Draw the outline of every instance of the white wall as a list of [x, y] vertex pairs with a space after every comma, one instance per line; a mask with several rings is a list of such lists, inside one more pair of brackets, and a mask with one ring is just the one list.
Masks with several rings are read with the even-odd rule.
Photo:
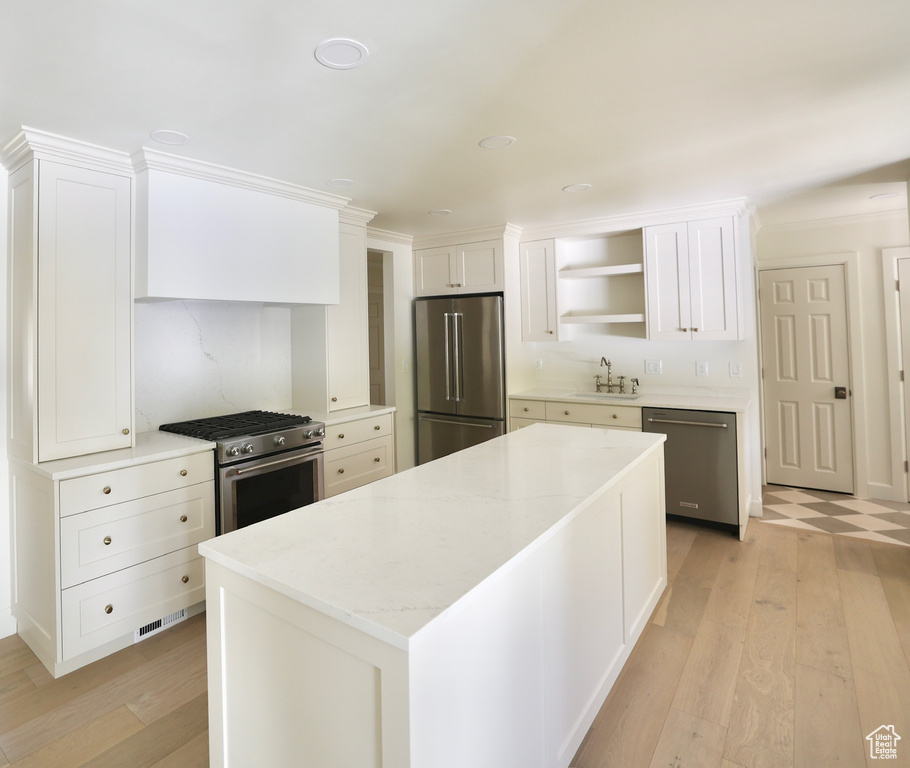
[[[0, 443], [0, 638], [16, 633], [16, 623], [11, 614], [11, 587], [10, 524], [9, 506], [7, 442], [5, 438]], [[0, 261], [4, 266], [0, 273], [0, 339], [2, 375], [0, 375], [0, 391], [3, 403], [7, 403], [7, 268], [8, 261], [7, 210], [7, 199], [8, 195], [7, 172], [0, 167], [0, 210], [4, 211], [0, 218]], [[1, 434], [6, 435], [7, 409], [5, 405], [0, 411]]]
[[874, 498], [903, 499], [903, 478], [892, 476], [891, 421], [887, 372], [887, 359], [881, 249], [908, 245], [908, 215], [901, 211], [888, 214], [847, 217], [833, 220], [792, 224], [763, 228], [758, 232], [756, 259], [758, 269], [787, 265], [813, 264], [826, 257], [843, 259], [843, 254], [849, 253], [856, 264], [858, 308], [850, 307], [852, 319], [859, 319], [859, 347], [852, 350], [851, 364], [854, 389], [861, 393], [861, 400], [854, 406], [859, 416], [856, 426], [855, 442], [861, 466], [857, 467], [857, 495]]
[[290, 312], [289, 307], [236, 302], [167, 301], [135, 304], [134, 348], [136, 428], [138, 432], [155, 430], [163, 423], [255, 409], [280, 411], [288, 409], [291, 403], [291, 367]]

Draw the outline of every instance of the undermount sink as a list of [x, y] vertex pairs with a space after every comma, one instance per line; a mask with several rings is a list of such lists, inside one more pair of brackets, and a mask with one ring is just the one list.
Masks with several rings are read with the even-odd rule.
[[586, 399], [593, 398], [607, 400], [635, 400], [641, 397], [640, 393], [630, 394], [632, 393], [584, 392], [574, 392], [568, 396], [575, 398]]

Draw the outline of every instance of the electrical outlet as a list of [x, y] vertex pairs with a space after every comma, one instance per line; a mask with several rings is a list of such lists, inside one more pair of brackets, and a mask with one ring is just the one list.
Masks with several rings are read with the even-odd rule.
[[541, 359], [536, 359], [535, 362], [535, 367], [538, 371], [543, 369], [543, 360]]
[[645, 359], [645, 373], [651, 375], [658, 375], [662, 374], [662, 360], [652, 360]]
[[401, 364], [402, 373], [407, 373], [409, 370], [409, 361], [407, 360], [403, 360], [402, 359]]
[[737, 362], [729, 362], [729, 376], [732, 378], [742, 378], [742, 370], [741, 363]]
[[703, 361], [696, 361], [696, 376], [703, 377], [708, 376], [708, 366], [707, 362]]

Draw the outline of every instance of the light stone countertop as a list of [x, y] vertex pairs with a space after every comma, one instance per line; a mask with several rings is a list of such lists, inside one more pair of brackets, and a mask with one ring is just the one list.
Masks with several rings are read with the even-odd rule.
[[370, 405], [350, 408], [330, 413], [325, 413], [296, 409], [284, 412], [309, 416], [315, 421], [321, 421], [330, 426], [389, 413], [395, 413], [397, 407], [391, 406]]
[[40, 463], [31, 465], [36, 471], [52, 480], [61, 480], [163, 460], [195, 454], [214, 449], [215, 443], [195, 438], [158, 431], [137, 433], [135, 447], [115, 450]]
[[594, 392], [582, 393], [567, 387], [562, 388], [554, 387], [528, 390], [509, 394], [507, 398], [516, 399], [547, 400], [576, 403], [594, 403], [608, 405], [625, 405], [637, 407], [654, 407], [744, 413], [748, 410], [751, 399], [747, 390], [715, 388], [690, 388], [686, 390], [654, 391], [638, 392], [640, 396], [634, 399], [626, 397], [613, 398], [597, 396]]
[[199, 544], [200, 554], [226, 568], [397, 647], [407, 650], [427, 625], [488, 578], [514, 566], [573, 518], [583, 501], [613, 485], [650, 453], [660, 448], [665, 436], [617, 430], [593, 430], [561, 425], [537, 424], [289, 513]]

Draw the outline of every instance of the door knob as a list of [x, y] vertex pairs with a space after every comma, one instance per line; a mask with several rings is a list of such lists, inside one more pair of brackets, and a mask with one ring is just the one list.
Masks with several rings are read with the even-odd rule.
[[847, 399], [847, 387], [839, 387], [835, 386], [835, 399]]

